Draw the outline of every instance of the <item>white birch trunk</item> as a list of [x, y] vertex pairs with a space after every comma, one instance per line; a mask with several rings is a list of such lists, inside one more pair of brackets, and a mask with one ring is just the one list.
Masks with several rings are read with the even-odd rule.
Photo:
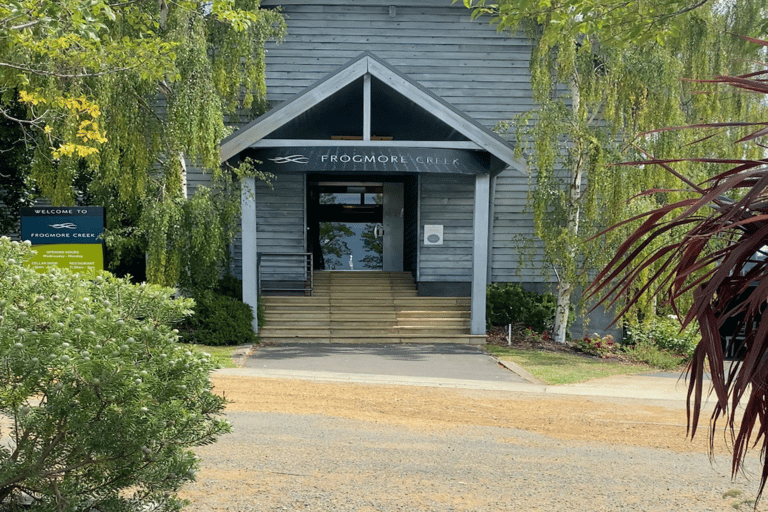
[[[584, 168], [583, 153], [579, 146], [579, 142], [575, 141], [577, 154], [572, 171], [572, 178], [569, 184], [568, 199], [569, 203], [567, 211], [566, 229], [571, 239], [575, 239], [578, 233], [580, 218], [582, 182], [584, 178]], [[571, 301], [571, 295], [574, 289], [573, 278], [568, 269], [564, 269], [558, 276], [557, 304], [555, 313], [554, 340], [559, 343], [565, 344], [567, 339], [567, 328], [569, 317]], [[574, 122], [578, 122], [580, 105], [580, 95], [576, 77], [573, 77], [570, 84]], [[567, 246], [563, 248], [566, 254], [570, 268], [575, 268], [576, 248], [574, 244], [569, 242]]]
[[570, 299], [573, 287], [567, 280], [563, 279], [558, 283], [557, 296], [557, 300], [554, 330], [554, 340], [559, 343], [565, 344], [567, 339], [567, 328], [569, 316], [570, 303]]
[[180, 152], [178, 156], [179, 158], [181, 169], [180, 174], [181, 172], [181, 191], [184, 199], [188, 199], [187, 180], [187, 170], [185, 158], [183, 152]]

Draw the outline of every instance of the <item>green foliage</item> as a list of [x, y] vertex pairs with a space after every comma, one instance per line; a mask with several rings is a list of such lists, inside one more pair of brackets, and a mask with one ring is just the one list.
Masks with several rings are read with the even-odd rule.
[[185, 345], [192, 350], [209, 354], [218, 368], [234, 368], [238, 367], [233, 358], [236, 348], [231, 346], [212, 346], [192, 344]]
[[[495, 0], [491, 2], [484, 0], [462, 0], [466, 8], [473, 9], [473, 18], [485, 15], [493, 16], [493, 22], [500, 30], [517, 29], [523, 22], [534, 22], [540, 25], [552, 25], [566, 30], [569, 37], [575, 38], [581, 35], [599, 35], [600, 39], [613, 46], [623, 48], [650, 43], [664, 44], [668, 37], [673, 36], [685, 30], [686, 15], [707, 5], [707, 1], [691, 2], [687, 0], [648, 0], [644, 1], [604, 0]], [[748, 22], [755, 35], [768, 31], [768, 22], [759, 18], [751, 18]], [[559, 40], [551, 32], [552, 44]]]
[[602, 337], [596, 334], [591, 337], [586, 336], [572, 341], [573, 346], [582, 352], [591, 355], [603, 358], [610, 357], [615, 351], [616, 346], [612, 336], [609, 335]]
[[0, 447], [0, 503], [25, 493], [35, 500], [30, 510], [75, 512], [92, 510], [107, 511], [178, 510], [182, 504], [175, 494], [181, 484], [194, 479], [197, 460], [190, 447], [211, 443], [221, 434], [230, 431], [229, 423], [219, 417], [226, 400], [212, 393], [209, 375], [214, 366], [209, 357], [179, 345], [174, 324], [190, 313], [192, 300], [173, 298], [175, 290], [152, 285], [134, 285], [105, 273], [92, 281], [56, 269], [40, 274], [21, 266], [32, 248], [0, 237], [0, 417], [5, 419], [0, 437], [9, 436]]
[[[194, 0], [109, 2], [102, 0], [60, 0], [56, 1], [17, 0], [0, 4], [0, 115], [23, 125], [32, 157], [30, 180], [55, 205], [71, 205], [84, 196], [92, 203], [106, 207], [108, 253], [116, 258], [110, 269], [120, 264], [121, 257], [138, 251], [150, 253], [148, 277], [152, 283], [177, 285], [175, 279], [204, 280], [214, 253], [221, 257], [224, 222], [204, 229], [197, 225], [186, 240], [171, 230], [198, 223], [213, 214], [207, 198], [193, 199], [190, 207], [183, 206], [185, 167], [192, 164], [217, 178], [222, 174], [218, 142], [230, 132], [224, 125], [225, 116], [253, 116], [265, 109], [264, 44], [268, 40], [281, 38], [286, 28], [279, 9], [260, 9], [258, 0], [216, 0], [202, 3]], [[200, 259], [182, 259], [190, 247]], [[21, 113], [12, 109], [20, 103]]]
[[225, 346], [255, 343], [257, 339], [252, 326], [253, 312], [250, 306], [236, 299], [207, 290], [199, 290], [195, 295], [195, 301], [194, 314], [187, 320], [182, 328], [184, 342], [215, 346]]
[[148, 237], [147, 252], [147, 276], [149, 281], [170, 286], [176, 284], [183, 290], [190, 291], [198, 288], [213, 289], [220, 275], [229, 270], [230, 247], [239, 227], [240, 201], [239, 190], [233, 180], [225, 180], [223, 176], [215, 181], [212, 188], [200, 187], [190, 199], [175, 198], [162, 201], [146, 201], [138, 227]]
[[[748, 20], [763, 19], [766, 7], [763, 0], [738, 0], [724, 4], [710, 2], [689, 6], [684, 2], [663, 0], [618, 2], [597, 0], [505, 0], [499, 1], [463, 0], [474, 18], [486, 15], [501, 32], [524, 30], [531, 40], [531, 89], [537, 108], [510, 123], [519, 156], [525, 159], [531, 171], [530, 204], [547, 269], [553, 268], [559, 282], [555, 332], [557, 341], [564, 341], [566, 320], [573, 289], [589, 280], [589, 275], [605, 264], [637, 222], [598, 236], [607, 226], [632, 217], [638, 206], [633, 200], [640, 191], [654, 187], [659, 193], [651, 199], [663, 205], [681, 198], [680, 182], [660, 168], [648, 167], [641, 170], [609, 164], [656, 155], [672, 158], [717, 154], [741, 157], [743, 149], [731, 144], [744, 132], [736, 129], [694, 134], [676, 130], [646, 134], [657, 127], [696, 123], [703, 119], [763, 120], [767, 105], [753, 94], [710, 94], [718, 89], [715, 83], [694, 83], [682, 79], [752, 72], [757, 51], [731, 33], [756, 35]], [[709, 177], [709, 170], [692, 161], [685, 164], [687, 175], [701, 182]], [[658, 268], [651, 268], [638, 278], [649, 279]], [[699, 137], [701, 144], [688, 144]]]
[[242, 291], [242, 280], [239, 279], [231, 275], [224, 275], [219, 281], [214, 291], [219, 294], [242, 301], [243, 294]]
[[680, 323], [676, 317], [654, 316], [641, 323], [630, 323], [625, 326], [625, 338], [624, 343], [629, 345], [646, 344], [652, 345], [686, 360], [690, 359], [700, 339], [698, 325], [693, 322], [681, 330]]
[[623, 351], [626, 357], [637, 363], [642, 363], [663, 370], [673, 370], [678, 369], [687, 362], [687, 358], [667, 350], [663, 349], [651, 342], [644, 341], [635, 344], [623, 347]]
[[488, 327], [495, 325], [522, 324], [538, 332], [543, 332], [551, 328], [556, 305], [554, 296], [549, 293], [541, 294], [525, 290], [518, 283], [493, 283], [487, 286], [486, 309], [486, 315]]
[[[147, 183], [147, 176], [159, 156], [168, 170], [182, 149], [209, 169], [218, 168], [218, 142], [225, 132], [221, 114], [264, 103], [264, 42], [282, 36], [286, 25], [276, 10], [261, 10], [257, 0], [212, 0], [203, 9], [198, 1], [182, 0], [170, 3], [145, 0], [109, 4], [101, 0], [62, 0], [55, 2], [20, 0], [0, 6], [0, 33], [6, 43], [0, 49], [0, 86], [4, 95], [1, 106], [16, 94], [28, 106], [27, 123], [37, 137], [38, 177], [47, 183], [44, 192], [58, 202], [74, 199], [66, 183], [59, 187], [67, 162], [82, 159], [99, 172], [98, 180], [118, 187], [122, 201], [140, 198]], [[157, 114], [153, 107], [159, 93], [169, 106], [167, 120]]]
[[[734, 475], [741, 470], [750, 450], [760, 445], [762, 455], [768, 448], [768, 427], [764, 414], [766, 399], [764, 355], [768, 346], [768, 317], [765, 312], [768, 265], [763, 253], [768, 227], [768, 171], [765, 158], [766, 112], [761, 110], [762, 122], [755, 122], [746, 116], [734, 115], [729, 119], [668, 129], [698, 132], [702, 128], [740, 132], [736, 158], [715, 150], [705, 157], [677, 160], [647, 159], [643, 166], [658, 166], [684, 183], [687, 196], [679, 201], [652, 206], [637, 217], [638, 223], [627, 236], [614, 257], [597, 276], [589, 291], [594, 295], [603, 294], [602, 303], [621, 297], [627, 301], [626, 309], [649, 296], [671, 308], [687, 327], [698, 322], [700, 338], [688, 364], [688, 433], [692, 438], [697, 433], [702, 412], [706, 411], [711, 449], [718, 432], [718, 421], [722, 418], [725, 424], [723, 429], [733, 441], [731, 466]], [[756, 62], [761, 69], [747, 75], [720, 75], [703, 81], [723, 85], [766, 104], [768, 64]], [[737, 334], [739, 342], [733, 361], [726, 365], [723, 348], [723, 334]], [[687, 164], [706, 164], [712, 175], [705, 181], [692, 178]], [[768, 462], [765, 458], [757, 495], [759, 499], [768, 481]], [[768, 40], [745, 39], [759, 49], [764, 59]], [[647, 283], [639, 282], [638, 276], [650, 269], [652, 274]], [[657, 347], [655, 343], [637, 343], [634, 348]], [[645, 197], [657, 194], [658, 190], [651, 189], [642, 193]], [[672, 230], [678, 231], [670, 241], [663, 239]]]
[[[20, 232], [20, 221], [19, 208], [26, 206], [31, 206], [34, 198], [34, 192], [29, 182], [30, 164], [31, 155], [24, 143], [24, 132], [18, 124], [4, 118], [0, 117], [0, 213], [0, 234], [7, 235]], [[11, 110], [19, 111], [18, 106], [10, 106]]]

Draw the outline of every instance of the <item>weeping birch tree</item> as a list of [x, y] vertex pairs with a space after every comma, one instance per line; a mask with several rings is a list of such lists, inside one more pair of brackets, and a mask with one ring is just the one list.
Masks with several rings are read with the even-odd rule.
[[[259, 9], [259, 0], [138, 0], [122, 2], [99, 0], [11, 0], [0, 4], [0, 115], [23, 128], [23, 140], [32, 156], [30, 177], [53, 205], [72, 205], [82, 199], [107, 207], [108, 246], [118, 252], [128, 243], [138, 243], [148, 254], [148, 278], [159, 284], [177, 284], [182, 267], [182, 256], [195, 246], [209, 250], [200, 254], [200, 259], [221, 258], [234, 213], [221, 209], [220, 195], [232, 188], [231, 173], [219, 167], [219, 142], [228, 132], [224, 116], [251, 115], [265, 108], [264, 42], [282, 37], [286, 26], [279, 11]], [[218, 192], [202, 196], [192, 203], [186, 197], [186, 161], [210, 172], [214, 180], [224, 178]], [[187, 228], [188, 239], [182, 244], [173, 235]], [[17, 115], [16, 104], [24, 107], [24, 115]]]
[[[524, 32], [531, 40], [530, 72], [533, 97], [538, 106], [507, 125], [532, 173], [530, 205], [534, 218], [534, 228], [545, 258], [557, 277], [556, 341], [564, 343], [575, 290], [589, 280], [590, 273], [605, 264], [624, 235], [621, 229], [593, 238], [606, 227], [649, 207], [647, 203], [672, 201], [680, 186], [671, 175], [660, 169], [640, 169], [609, 165], [644, 155], [662, 155], [672, 158], [705, 154], [741, 151], [731, 146], [732, 133], [722, 133], [691, 147], [695, 134], [672, 131], [637, 137], [655, 128], [695, 123], [702, 119], [757, 119], [765, 106], [746, 95], [709, 95], [717, 86], [682, 80], [726, 74], [739, 74], [750, 68], [750, 47], [731, 33], [753, 34], [759, 28], [743, 25], [749, 20], [762, 20], [763, 1], [736, 0], [724, 11], [705, 1], [691, 5], [683, 1], [635, 2], [610, 2], [586, 0], [504, 0], [492, 3], [481, 0], [463, 0], [475, 18], [487, 15], [499, 31]], [[704, 178], [707, 170], [688, 162], [685, 170], [692, 179]], [[648, 188], [660, 190], [657, 195], [629, 200]]]

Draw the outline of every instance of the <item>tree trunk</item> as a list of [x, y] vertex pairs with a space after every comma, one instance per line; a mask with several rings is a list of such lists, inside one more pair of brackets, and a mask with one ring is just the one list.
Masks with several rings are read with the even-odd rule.
[[188, 194], [187, 185], [188, 187], [186, 160], [183, 152], [179, 152], [178, 158], [179, 158], [181, 169], [181, 192], [184, 199], [188, 199]]
[[557, 303], [555, 316], [554, 335], [554, 340], [559, 343], [566, 344], [567, 334], [567, 328], [569, 316], [570, 302], [571, 293], [573, 288], [572, 284], [565, 282], [560, 282], [558, 286], [557, 295]]
[[[571, 297], [574, 287], [573, 282], [577, 257], [575, 241], [578, 234], [580, 219], [582, 183], [584, 177], [584, 152], [581, 148], [581, 141], [575, 139], [573, 150], [575, 154], [574, 164], [571, 170], [572, 178], [569, 184], [566, 226], [565, 227], [568, 235], [566, 245], [564, 249], [568, 263], [558, 277], [557, 305], [556, 309], [554, 331], [554, 340], [565, 345], [567, 337], [567, 330], [571, 301]], [[573, 76], [570, 85], [574, 123], [579, 123], [580, 109], [580, 95], [577, 77]]]

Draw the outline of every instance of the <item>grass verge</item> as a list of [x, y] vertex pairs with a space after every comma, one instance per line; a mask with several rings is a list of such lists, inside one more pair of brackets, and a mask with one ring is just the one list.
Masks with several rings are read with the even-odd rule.
[[205, 352], [210, 354], [219, 367], [224, 368], [235, 368], [236, 366], [232, 359], [232, 355], [237, 346], [211, 346], [195, 344], [185, 344], [193, 349], [201, 352]]
[[582, 382], [595, 378], [607, 377], [617, 375], [635, 374], [653, 371], [647, 366], [629, 364], [613, 360], [603, 360], [572, 353], [535, 350], [527, 350], [490, 345], [486, 345], [486, 349], [489, 353], [502, 360], [511, 361], [519, 365], [536, 377], [548, 384], [568, 384]]

